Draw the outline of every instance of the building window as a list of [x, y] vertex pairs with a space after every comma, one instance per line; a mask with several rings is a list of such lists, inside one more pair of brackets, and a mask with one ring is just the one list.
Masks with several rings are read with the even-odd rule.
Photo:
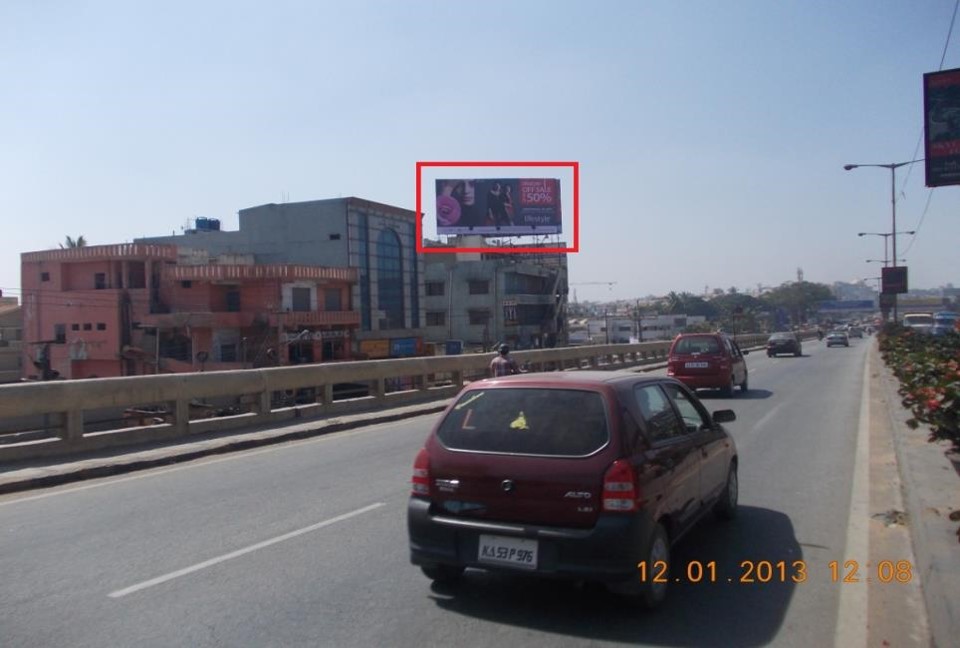
[[56, 343], [66, 343], [66, 324], [55, 324], [54, 331], [54, 336]]
[[370, 277], [369, 234], [368, 218], [366, 214], [357, 214], [358, 237], [358, 254], [360, 263], [359, 274], [361, 315], [361, 322], [362, 330], [367, 331], [372, 330], [371, 322], [372, 318], [372, 307]]
[[188, 289], [192, 287], [192, 281], [188, 280], [180, 281], [182, 289], [183, 288]]
[[445, 293], [445, 284], [442, 282], [437, 282], [431, 281], [425, 283], [426, 295], [429, 296], [443, 296]]
[[468, 282], [469, 290], [469, 294], [474, 295], [489, 294], [489, 280], [472, 280]]
[[41, 277], [41, 282], [47, 282], [50, 280], [50, 276], [49, 272], [41, 272], [40, 278]]
[[377, 272], [378, 289], [379, 295], [378, 306], [384, 313], [385, 329], [405, 329], [405, 311], [403, 282], [402, 246], [398, 234], [390, 229], [384, 229], [379, 234], [377, 244], [378, 267]]
[[236, 289], [232, 289], [227, 291], [225, 295], [226, 301], [226, 308], [227, 312], [240, 312], [241, 308], [240, 297], [240, 291]]
[[414, 224], [408, 224], [408, 229], [409, 235], [407, 239], [407, 243], [410, 254], [409, 260], [410, 266], [410, 284], [411, 306], [411, 316], [410, 327], [415, 329], [421, 327], [420, 312], [420, 299], [421, 293], [418, 256], [415, 252], [415, 245], [413, 244], [416, 234]]
[[106, 329], [106, 324], [104, 323], [97, 323], [97, 330], [100, 331], [105, 331]]
[[92, 324], [90, 323], [84, 323], [83, 326], [83, 330], [86, 331], [91, 331], [92, 329]]
[[232, 343], [228, 344], [220, 344], [220, 362], [237, 362], [237, 343]]
[[540, 276], [515, 273], [507, 273], [505, 276], [505, 290], [506, 294], [546, 294], [549, 288], [545, 279]]
[[480, 310], [468, 310], [469, 325], [482, 325], [487, 324], [490, 318], [490, 311], [486, 309]]
[[310, 288], [300, 287], [292, 287], [292, 310], [296, 312], [309, 312], [311, 300], [310, 297]]
[[426, 316], [426, 326], [446, 326], [446, 312], [442, 311], [427, 311]]
[[343, 310], [342, 305], [342, 291], [339, 289], [325, 289], [325, 311], [339, 311]]
[[71, 330], [74, 331], [79, 331], [80, 329], [80, 325], [76, 323], [75, 323], [71, 325]]
[[94, 278], [94, 288], [98, 290], [106, 288], [106, 273], [95, 273]]
[[340, 240], [342, 236], [338, 233], [334, 234], [330, 234], [329, 236], [329, 240]]

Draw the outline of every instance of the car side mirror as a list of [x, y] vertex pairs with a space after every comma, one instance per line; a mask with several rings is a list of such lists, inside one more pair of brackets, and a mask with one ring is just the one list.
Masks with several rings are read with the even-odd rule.
[[719, 410], [712, 413], [712, 418], [715, 423], [727, 423], [732, 422], [736, 420], [736, 415], [734, 411], [729, 409], [724, 410]]

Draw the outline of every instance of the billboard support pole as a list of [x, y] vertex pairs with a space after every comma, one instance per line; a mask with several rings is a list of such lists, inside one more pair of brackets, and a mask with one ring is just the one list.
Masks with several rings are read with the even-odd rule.
[[[895, 176], [896, 164], [890, 164], [891, 180], [891, 195], [892, 217], [892, 227], [891, 231], [892, 237], [892, 257], [894, 266], [898, 265], [897, 242], [896, 212]], [[894, 323], [898, 323], [898, 295], [894, 293], [893, 302], [893, 317]]]

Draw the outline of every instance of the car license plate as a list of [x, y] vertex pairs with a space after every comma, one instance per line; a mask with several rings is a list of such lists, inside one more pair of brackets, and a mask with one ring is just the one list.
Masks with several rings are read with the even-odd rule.
[[481, 562], [510, 566], [523, 569], [533, 570], [537, 569], [537, 562], [538, 540], [486, 535], [480, 535], [477, 559]]
[[709, 362], [685, 362], [685, 368], [705, 368], [709, 367]]

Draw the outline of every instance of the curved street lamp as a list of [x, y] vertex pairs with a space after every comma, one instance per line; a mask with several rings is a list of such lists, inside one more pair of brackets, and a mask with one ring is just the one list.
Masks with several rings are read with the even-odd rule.
[[[896, 208], [896, 193], [895, 172], [897, 168], [925, 160], [922, 158], [903, 162], [883, 164], [847, 164], [842, 167], [848, 171], [862, 167], [872, 167], [889, 169], [891, 174], [891, 193], [892, 225], [890, 233], [893, 242], [892, 249], [892, 258], [898, 259], [897, 249]], [[893, 306], [894, 322], [897, 320], [897, 295], [894, 295]]]
[[[888, 249], [887, 244], [889, 237], [894, 235], [894, 232], [883, 233], [877, 232], [859, 232], [857, 237], [861, 237], [869, 235], [876, 236], [880, 236], [884, 238], [884, 254], [886, 260], [888, 256]], [[904, 234], [913, 235], [917, 232], [913, 230], [905, 231], [896, 232], [896, 234]], [[901, 261], [905, 261], [902, 258]]]

